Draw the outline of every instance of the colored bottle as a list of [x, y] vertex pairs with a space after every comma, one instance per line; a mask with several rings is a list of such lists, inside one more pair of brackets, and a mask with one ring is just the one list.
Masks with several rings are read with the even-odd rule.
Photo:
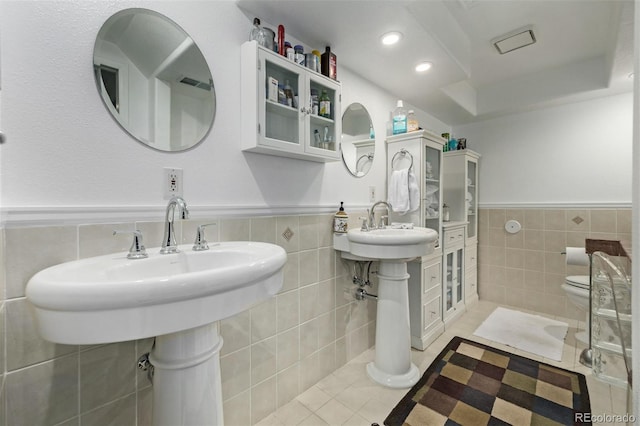
[[397, 105], [393, 113], [393, 125], [392, 129], [393, 135], [407, 133], [407, 112], [403, 106], [403, 101], [398, 99]]
[[327, 118], [331, 118], [331, 101], [328, 95], [326, 90], [323, 89], [321, 95], [319, 99], [319, 116]]
[[278, 49], [278, 53], [283, 56], [286, 56], [285, 45], [285, 29], [283, 25], [279, 25], [278, 28], [278, 33], [277, 37], [278, 37], [277, 43]]
[[332, 79], [337, 80], [337, 58], [335, 54], [330, 51], [330, 46], [326, 46], [325, 51], [321, 56], [321, 73], [326, 76]]

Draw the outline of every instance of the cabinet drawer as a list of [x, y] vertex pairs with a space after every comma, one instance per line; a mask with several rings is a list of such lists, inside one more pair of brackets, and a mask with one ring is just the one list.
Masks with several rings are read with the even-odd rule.
[[440, 297], [439, 296], [426, 302], [423, 306], [423, 331], [426, 331], [430, 328], [435, 324], [441, 321], [441, 310], [442, 306]]
[[440, 262], [424, 267], [423, 278], [423, 293], [427, 293], [427, 292], [435, 287], [439, 287], [441, 283], [441, 279], [442, 267]]
[[467, 271], [465, 274], [465, 300], [476, 297], [478, 291], [477, 286], [477, 274], [475, 270], [473, 271]]
[[464, 228], [456, 228], [444, 231], [444, 236], [443, 243], [446, 248], [460, 242], [464, 241]]
[[472, 245], [465, 248], [465, 268], [469, 269], [473, 268], [476, 268], [477, 264], [477, 247], [476, 245]]

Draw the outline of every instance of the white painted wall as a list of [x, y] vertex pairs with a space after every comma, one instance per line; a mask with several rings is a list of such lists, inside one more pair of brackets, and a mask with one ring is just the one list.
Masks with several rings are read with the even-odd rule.
[[621, 95], [522, 113], [453, 128], [454, 137], [467, 137], [468, 148], [481, 153], [479, 199], [481, 206], [518, 205], [580, 205], [618, 204], [631, 205], [632, 183], [632, 149], [633, 93]]
[[[65, 2], [2, 2], [0, 20], [2, 31], [3, 125], [10, 142], [4, 145], [0, 170], [4, 184], [0, 199], [5, 211], [46, 208], [163, 207], [162, 167], [184, 168], [184, 195], [190, 206], [305, 207], [334, 207], [342, 200], [348, 205], [369, 205], [368, 188], [374, 185], [379, 198], [385, 198], [385, 156], [377, 155], [369, 175], [361, 179], [351, 178], [341, 162], [323, 164], [241, 152], [240, 147], [240, 46], [248, 37], [251, 21], [230, 1], [193, 2], [192, 8], [186, 1], [125, 1], [112, 2], [77, 0]], [[128, 7], [151, 8], [169, 17], [184, 28], [198, 44], [211, 68], [217, 97], [217, 110], [213, 128], [204, 142], [194, 149], [179, 154], [153, 151], [125, 134], [106, 112], [96, 91], [91, 65], [95, 37], [103, 22], [115, 12]], [[377, 153], [383, 154], [386, 122], [397, 99], [348, 70], [340, 67], [339, 77], [343, 84], [342, 105], [359, 102], [366, 106], [372, 116], [377, 136]], [[422, 123], [438, 131], [448, 131], [448, 126], [417, 110]]]

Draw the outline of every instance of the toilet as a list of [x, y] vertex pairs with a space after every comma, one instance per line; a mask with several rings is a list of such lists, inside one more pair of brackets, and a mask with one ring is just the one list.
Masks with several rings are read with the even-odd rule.
[[[576, 275], [574, 276], [566, 276], [565, 283], [560, 286], [566, 293], [571, 302], [580, 309], [586, 312], [586, 325], [589, 321], [589, 292], [590, 280], [588, 275]], [[580, 331], [575, 334], [576, 339], [584, 343], [588, 343], [588, 336], [586, 331]]]

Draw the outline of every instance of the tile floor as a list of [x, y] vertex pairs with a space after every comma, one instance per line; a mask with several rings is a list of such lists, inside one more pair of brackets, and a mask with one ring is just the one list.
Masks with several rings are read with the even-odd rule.
[[[389, 389], [378, 385], [368, 378], [365, 369], [365, 364], [373, 360], [374, 350], [370, 349], [316, 384], [293, 400], [259, 422], [257, 426], [322, 426], [326, 425], [369, 426], [374, 422], [382, 426], [385, 418], [409, 389]], [[555, 317], [569, 323], [569, 331], [565, 344], [561, 363], [547, 359], [472, 335], [475, 330], [498, 305], [494, 303], [481, 301], [472, 307], [425, 351], [412, 350], [413, 361], [423, 373], [433, 360], [454, 336], [459, 336], [487, 344], [500, 349], [585, 374], [590, 395], [592, 415], [621, 414], [626, 412], [626, 390], [600, 382], [591, 376], [590, 370], [580, 364], [578, 360], [584, 345], [574, 339], [573, 335], [578, 325], [578, 321]], [[594, 425], [610, 425], [614, 423], [594, 423]]]

